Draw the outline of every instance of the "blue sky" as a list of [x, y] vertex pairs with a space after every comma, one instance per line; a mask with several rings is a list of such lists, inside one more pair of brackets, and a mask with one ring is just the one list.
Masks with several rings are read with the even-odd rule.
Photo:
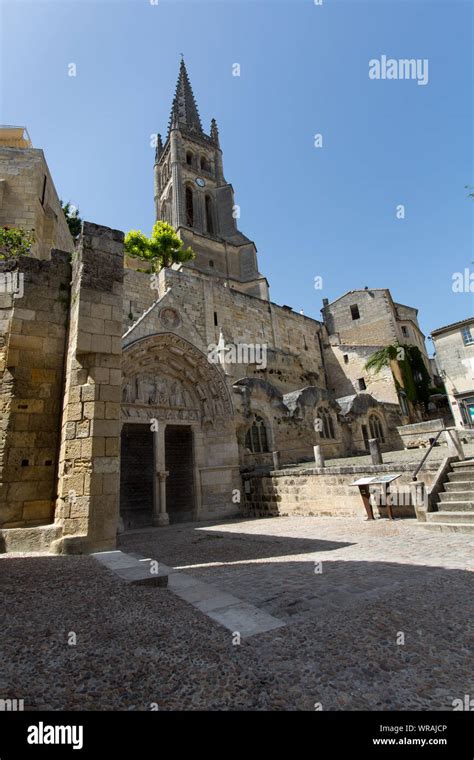
[[[465, 184], [474, 184], [472, 153], [473, 70], [472, 65], [473, 6], [472, 2], [324, 0], [320, 7], [313, 0], [216, 2], [165, 0], [54, 2], [3, 2], [1, 24], [1, 122], [27, 126], [34, 146], [43, 148], [60, 197], [78, 205], [82, 218], [120, 229], [138, 228], [149, 234], [153, 223], [153, 154], [149, 135], [166, 130], [181, 52], [185, 59], [205, 129], [214, 116], [219, 126], [226, 179], [232, 183], [241, 209], [240, 229], [257, 243], [260, 269], [269, 279], [272, 299], [319, 319], [322, 297], [334, 299], [348, 290], [361, 287], [390, 287], [394, 299], [417, 307], [424, 332], [472, 315], [473, 294], [452, 292], [452, 274], [472, 265], [474, 203], [466, 198]], [[412, 80], [370, 80], [368, 60], [382, 57], [428, 59], [429, 82], [425, 87]], [[77, 77], [67, 76], [69, 63], [76, 63]], [[405, 219], [397, 219], [396, 206], [405, 205]], [[316, 133], [323, 135], [323, 148], [313, 146]], [[316, 276], [323, 277], [323, 290], [313, 288]], [[233, 63], [240, 63], [241, 77], [232, 76]]]

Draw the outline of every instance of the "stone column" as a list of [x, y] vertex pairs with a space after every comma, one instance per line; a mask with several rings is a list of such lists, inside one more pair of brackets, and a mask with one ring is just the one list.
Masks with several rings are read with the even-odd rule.
[[198, 231], [205, 232], [205, 225], [204, 221], [205, 217], [205, 195], [202, 191], [194, 190], [194, 196], [193, 194], [194, 204], [194, 223], [193, 227]]
[[276, 471], [280, 469], [280, 452], [278, 451], [273, 451], [272, 453], [273, 463], [273, 467]]
[[123, 287], [123, 232], [84, 222], [81, 239], [73, 259], [72, 290], [69, 339], [63, 407], [56, 515], [56, 523], [62, 530], [62, 537], [53, 543], [52, 550], [58, 553], [81, 553], [115, 548], [119, 511], [120, 471], [120, 422]]
[[180, 137], [179, 132], [176, 128], [172, 128], [170, 134], [170, 162], [173, 192], [172, 201], [172, 225], [175, 229], [183, 225], [185, 221], [184, 212], [185, 214], [185, 207], [181, 175], [180, 156]]
[[161, 205], [160, 201], [162, 188], [161, 185], [160, 167], [159, 166], [158, 161], [155, 161], [154, 170], [154, 190], [155, 212], [155, 218], [156, 220], [160, 219], [161, 215]]
[[154, 431], [153, 437], [154, 453], [154, 471], [153, 494], [153, 515], [152, 524], [157, 527], [169, 524], [169, 517], [166, 511], [166, 478], [169, 473], [165, 469], [165, 424], [159, 422], [157, 431]]
[[374, 438], [368, 440], [370, 453], [371, 454], [372, 464], [376, 465], [383, 464], [383, 462], [378, 439]]
[[458, 431], [452, 428], [445, 431], [445, 435], [447, 443], [448, 451], [448, 456], [458, 457], [461, 461], [465, 459], [465, 456], [462, 444], [459, 437]]
[[417, 519], [426, 523], [427, 518], [426, 515], [429, 510], [429, 503], [427, 490], [424, 482], [421, 481], [411, 482], [410, 486], [411, 500]]
[[169, 516], [166, 510], [166, 479], [169, 475], [169, 471], [161, 471], [156, 474], [159, 482], [159, 515], [153, 519], [153, 524], [159, 527], [169, 525]]
[[322, 450], [320, 445], [317, 445], [313, 447], [314, 453], [314, 457], [316, 466], [319, 467], [323, 468], [325, 466], [324, 457]]

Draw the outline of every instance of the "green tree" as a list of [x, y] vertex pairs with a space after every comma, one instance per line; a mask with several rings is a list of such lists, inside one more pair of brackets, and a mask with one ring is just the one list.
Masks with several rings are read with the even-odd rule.
[[0, 230], [0, 260], [6, 259], [22, 255], [26, 255], [35, 241], [35, 235], [34, 231], [26, 231], [20, 228], [4, 226]]
[[157, 221], [153, 227], [150, 239], [139, 230], [130, 230], [124, 237], [125, 250], [128, 255], [150, 262], [154, 272], [164, 267], [169, 267], [174, 263], [178, 263], [194, 259], [195, 255], [191, 248], [184, 248], [183, 243], [172, 226], [162, 221]]
[[422, 401], [426, 406], [429, 400], [431, 379], [421, 352], [417, 346], [411, 345], [403, 345], [397, 342], [379, 349], [371, 355], [365, 365], [365, 369], [376, 374], [384, 367], [390, 367], [391, 361], [396, 361], [400, 367], [404, 389], [409, 400], [413, 402]]
[[82, 227], [82, 220], [79, 215], [79, 209], [78, 209], [71, 205], [70, 201], [64, 204], [60, 200], [61, 206], [63, 211], [72, 237], [76, 242], [80, 235]]

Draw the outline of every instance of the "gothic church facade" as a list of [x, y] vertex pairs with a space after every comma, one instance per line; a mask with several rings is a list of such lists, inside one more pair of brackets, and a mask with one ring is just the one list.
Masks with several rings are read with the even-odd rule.
[[[370, 437], [378, 437], [383, 449], [400, 448], [397, 426], [407, 421], [395, 395], [385, 393], [392, 376], [387, 375], [384, 398], [344, 383], [344, 395], [338, 393], [334, 361], [334, 337], [323, 323], [271, 302], [267, 280], [259, 271], [255, 244], [238, 230], [232, 186], [226, 181], [217, 125], [213, 120], [208, 134], [203, 129], [186, 69], [182, 60], [166, 140], [158, 139], [154, 170], [155, 218], [170, 222], [195, 253], [195, 260], [161, 270], [155, 277], [143, 269], [144, 263], [124, 256], [122, 232], [86, 222], [74, 254], [53, 248], [48, 259], [26, 256], [0, 263], [0, 275], [22, 274], [23, 296], [5, 291], [0, 297], [0, 372], [1, 394], [0, 461], [0, 538], [7, 548], [41, 547], [61, 553], [99, 550], [115, 547], [117, 531], [186, 520], [219, 519], [239, 514], [243, 499], [241, 472], [257, 467], [270, 468], [277, 450], [282, 465], [311, 459], [314, 445], [320, 444], [326, 457], [364, 453]], [[2, 161], [13, 163], [33, 148], [0, 148]]]

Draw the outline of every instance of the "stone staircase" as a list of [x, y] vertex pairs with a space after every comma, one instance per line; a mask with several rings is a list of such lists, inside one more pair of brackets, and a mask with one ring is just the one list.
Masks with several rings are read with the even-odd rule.
[[443, 490], [438, 494], [437, 511], [427, 513], [427, 521], [424, 525], [428, 528], [447, 531], [460, 531], [474, 532], [474, 459], [452, 463], [452, 470], [448, 474], [448, 481], [444, 483]]

